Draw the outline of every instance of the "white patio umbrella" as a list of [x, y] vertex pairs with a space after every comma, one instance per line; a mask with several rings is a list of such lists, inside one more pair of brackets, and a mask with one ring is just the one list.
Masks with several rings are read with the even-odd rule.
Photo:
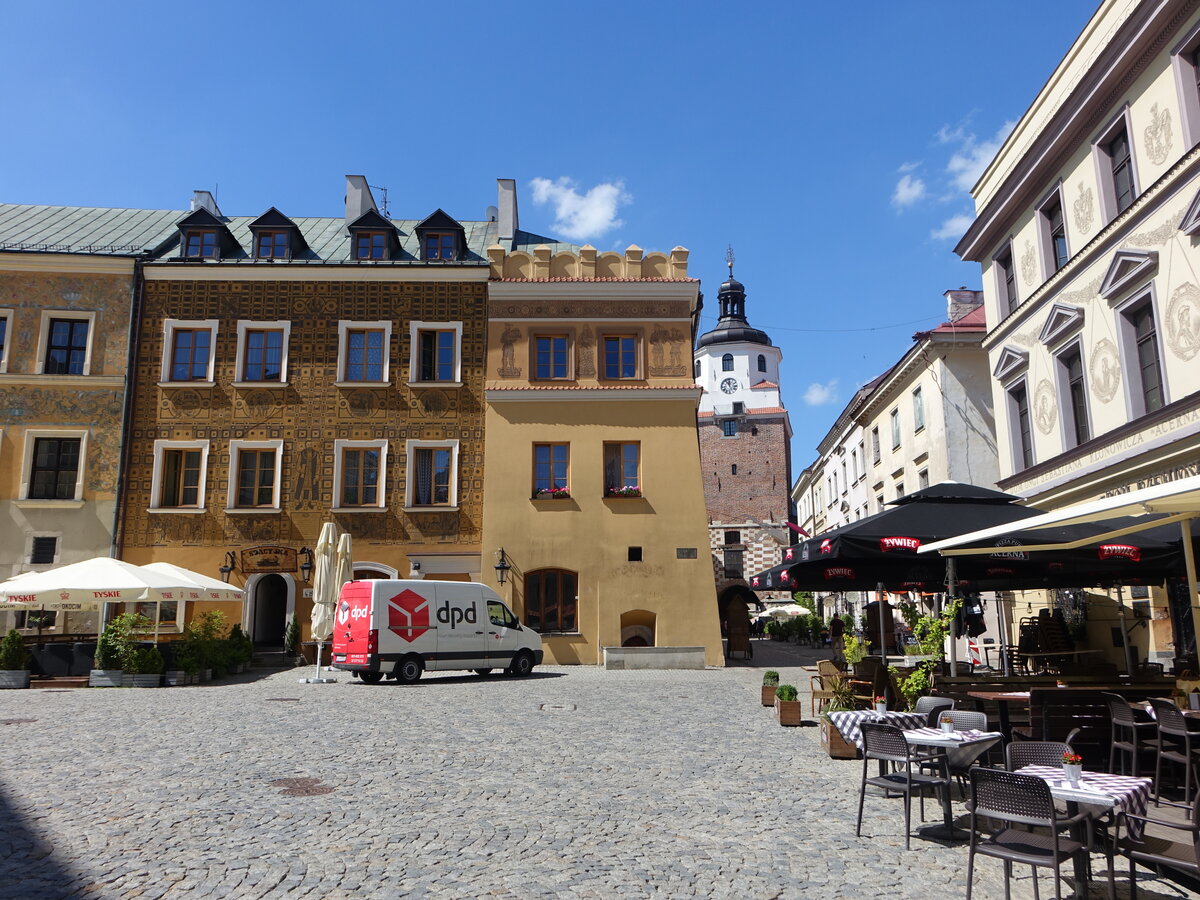
[[191, 585], [182, 589], [179, 597], [172, 597], [164, 594], [156, 598], [156, 610], [154, 631], [155, 643], [158, 642], [160, 628], [162, 602], [174, 600], [196, 600], [228, 602], [241, 600], [244, 593], [243, 589], [188, 569], [166, 562], [156, 562], [145, 565], [143, 569], [160, 573], [176, 580], [182, 585]]
[[100, 557], [35, 573], [26, 573], [0, 583], [0, 609], [41, 609], [65, 611], [83, 611], [101, 608], [103, 604], [177, 598], [166, 594], [174, 594], [196, 586], [181, 582], [180, 578], [149, 570], [117, 559]]
[[780, 616], [791, 617], [808, 614], [811, 611], [796, 604], [786, 604], [768, 609], [767, 614], [773, 616]]
[[314, 679], [302, 679], [302, 683], [335, 683], [334, 679], [321, 678], [321, 659], [324, 643], [332, 631], [334, 609], [341, 584], [335, 584], [334, 559], [337, 541], [338, 529], [335, 523], [326, 521], [323, 525], [313, 552], [315, 571], [313, 586], [313, 604], [310, 621], [312, 638], [316, 643], [317, 674]]

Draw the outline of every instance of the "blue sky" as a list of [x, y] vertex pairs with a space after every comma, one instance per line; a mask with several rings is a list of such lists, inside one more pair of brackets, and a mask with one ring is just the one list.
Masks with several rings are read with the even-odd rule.
[[972, 210], [967, 188], [1093, 13], [1095, 0], [830, 4], [609, 3], [601, 7], [456, 3], [210, 3], [6, 4], [0, 52], [7, 138], [0, 168], [0, 202], [184, 209], [193, 188], [216, 190], [227, 214], [258, 214], [274, 204], [288, 215], [341, 215], [345, 173], [362, 174], [386, 188], [393, 217], [420, 219], [439, 206], [460, 220], [478, 219], [495, 200], [495, 177], [517, 178], [522, 228], [604, 248], [687, 246], [707, 300], [704, 327], [712, 326], [726, 245], [733, 245], [752, 323], [768, 331], [784, 353], [784, 399], [792, 414], [796, 470], [812, 461], [815, 447], [855, 388], [891, 365], [910, 346], [912, 333], [944, 319], [944, 289], [980, 285], [980, 270], [950, 252]]

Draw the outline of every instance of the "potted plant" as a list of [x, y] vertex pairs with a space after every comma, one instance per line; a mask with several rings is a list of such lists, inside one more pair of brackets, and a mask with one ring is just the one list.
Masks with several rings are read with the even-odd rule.
[[946, 734], [954, 733], [955, 729], [955, 725], [953, 717], [946, 713], [942, 713], [939, 717], [939, 724], [942, 732]]
[[776, 715], [780, 725], [785, 726], [797, 726], [801, 724], [801, 705], [796, 687], [788, 684], [778, 685], [775, 694], [775, 707]]
[[135, 648], [131, 655], [131, 669], [133, 677], [133, 687], [146, 688], [160, 686], [164, 664], [162, 655], [158, 648], [153, 646]]
[[605, 497], [625, 497], [632, 498], [641, 497], [642, 494], [639, 486], [610, 486], [605, 489]]
[[945, 606], [939, 616], [919, 615], [914, 604], [901, 604], [901, 611], [916, 640], [916, 646], [922, 659], [913, 666], [902, 669], [889, 665], [889, 671], [895, 679], [895, 685], [909, 708], [915, 708], [916, 700], [932, 688], [932, 673], [940, 666], [943, 655], [945, 641], [962, 601], [955, 600]]
[[852, 667], [856, 667], [861, 664], [867, 655], [867, 646], [865, 641], [853, 634], [847, 631], [843, 636], [844, 646], [843, 654], [847, 664]]
[[133, 649], [134, 632], [148, 621], [135, 613], [124, 613], [113, 618], [98, 637], [92, 670], [89, 675], [89, 687], [121, 687], [125, 682], [125, 669]]
[[538, 489], [534, 495], [534, 499], [569, 499], [571, 495], [568, 488], [564, 487], [552, 487], [544, 489]]
[[1078, 754], [1068, 751], [1063, 753], [1062, 758], [1062, 765], [1065, 779], [1073, 786], [1078, 786], [1080, 780], [1082, 776], [1082, 757]]
[[239, 674], [246, 669], [251, 659], [253, 650], [252, 643], [241, 629], [240, 624], [234, 624], [225, 640], [228, 646], [227, 655], [230, 662], [232, 671]]
[[298, 617], [294, 616], [289, 622], [285, 633], [284, 648], [284, 653], [294, 659], [300, 655], [301, 635], [301, 627]]
[[856, 759], [859, 755], [858, 749], [854, 744], [847, 742], [828, 715], [831, 712], [854, 710], [855, 705], [854, 688], [849, 678], [839, 677], [830, 680], [829, 689], [833, 695], [825, 712], [820, 717], [821, 742], [823, 747], [831, 758], [840, 759]]
[[887, 707], [886, 696], [882, 695], [877, 695], [873, 697], [873, 702], [874, 708], [877, 714], [881, 715], [887, 712]]
[[[176, 674], [174, 683], [179, 684], [198, 683], [202, 661], [195, 642], [186, 638], [175, 643], [174, 656], [176, 669], [184, 674], [181, 679]], [[168, 683], [172, 683], [171, 678], [172, 673], [168, 673]]]
[[15, 629], [11, 629], [0, 641], [0, 689], [21, 689], [29, 687], [30, 679], [29, 663], [30, 655], [25, 647], [23, 636]]
[[774, 705], [775, 697], [775, 691], [779, 684], [780, 675], [778, 671], [770, 670], [764, 673], [761, 692], [761, 702], [764, 707], [770, 707]]

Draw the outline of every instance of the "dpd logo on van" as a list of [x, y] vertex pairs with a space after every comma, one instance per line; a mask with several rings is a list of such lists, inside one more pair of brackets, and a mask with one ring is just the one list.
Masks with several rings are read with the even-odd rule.
[[345, 625], [349, 622], [350, 616], [350, 606], [349, 602], [345, 600], [341, 600], [338, 606], [337, 613], [337, 622], [341, 625]]
[[396, 596], [388, 600], [388, 629], [403, 639], [411, 643], [425, 633], [430, 627], [429, 600], [411, 589], [407, 589]]
[[477, 616], [476, 609], [473, 604], [465, 608], [451, 608], [449, 601], [445, 601], [437, 610], [437, 621], [442, 624], [449, 624], [452, 629], [460, 623], [465, 622], [472, 625], [477, 624]]

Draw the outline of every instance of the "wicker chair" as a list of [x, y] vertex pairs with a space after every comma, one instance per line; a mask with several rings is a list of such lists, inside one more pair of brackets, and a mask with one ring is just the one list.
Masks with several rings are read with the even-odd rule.
[[817, 675], [810, 676], [810, 714], [815, 716], [817, 712], [828, 706], [835, 696], [833, 680], [843, 678], [845, 673], [831, 660], [820, 660], [817, 664]]
[[1107, 703], [1112, 721], [1111, 742], [1108, 771], [1116, 773], [1117, 753], [1128, 753], [1131, 761], [1130, 774], [1136, 778], [1139, 774], [1139, 750], [1144, 747], [1153, 750], [1155, 743], [1153, 739], [1156, 723], [1152, 721], [1138, 720], [1134, 711], [1121, 695], [1105, 692], [1103, 696]]
[[[1200, 877], [1200, 792], [1189, 805], [1163, 801], [1167, 806], [1189, 810], [1189, 819], [1187, 823], [1174, 822], [1134, 815], [1123, 811], [1118, 814], [1116, 850], [1130, 860], [1130, 898], [1137, 897], [1135, 869], [1137, 862], [1151, 868], [1165, 866], [1185, 872], [1194, 877]], [[1171, 840], [1162, 834], [1162, 829], [1169, 829], [1177, 833], [1181, 840]], [[1143, 827], [1148, 823], [1158, 826], [1154, 835], [1148, 835]], [[1127, 826], [1130, 820], [1140, 826], [1133, 829], [1125, 828], [1125, 835], [1121, 834], [1122, 826]]]
[[1194, 766], [1200, 759], [1200, 732], [1193, 732], [1188, 728], [1186, 719], [1173, 702], [1160, 698], [1151, 698], [1149, 702], [1154, 712], [1157, 726], [1157, 740], [1155, 746], [1157, 757], [1154, 780], [1156, 805], [1160, 802], [1161, 784], [1161, 767], [1163, 760], [1182, 764], [1185, 770], [1184, 803], [1190, 802], [1192, 798], [1192, 775]]
[[[944, 778], [926, 775], [914, 770], [914, 766], [940, 759], [945, 755], [940, 751], [929, 753], [912, 750], [900, 729], [894, 726], [864, 721], [861, 727], [863, 743], [863, 771], [856, 829], [856, 835], [860, 837], [866, 787], [870, 785], [882, 789], [887, 797], [898, 794], [904, 797], [905, 837], [906, 849], [911, 849], [911, 798], [916, 793], [921, 801], [921, 817], [924, 822], [924, 795], [926, 791], [948, 790], [948, 782]], [[879, 776], [867, 777], [871, 759], [880, 762]]]
[[[971, 900], [975, 857], [979, 854], [1002, 860], [1004, 865], [1005, 898], [1009, 897], [1012, 863], [1031, 865], [1034, 879], [1034, 896], [1037, 897], [1037, 866], [1054, 868], [1056, 898], [1062, 896], [1061, 864], [1078, 857], [1086, 865], [1088, 845], [1061, 835], [1061, 831], [1076, 824], [1089, 822], [1087, 813], [1062, 819], [1055, 808], [1048, 783], [1039, 778], [990, 769], [977, 768], [971, 771], [970, 834], [967, 874], [968, 881], [966, 899]], [[981, 834], [978, 821], [980, 817], [1020, 826], [1045, 829], [1038, 831], [1015, 827], [1003, 827], [987, 835]], [[1109, 897], [1115, 897], [1113, 873], [1109, 867]]]

